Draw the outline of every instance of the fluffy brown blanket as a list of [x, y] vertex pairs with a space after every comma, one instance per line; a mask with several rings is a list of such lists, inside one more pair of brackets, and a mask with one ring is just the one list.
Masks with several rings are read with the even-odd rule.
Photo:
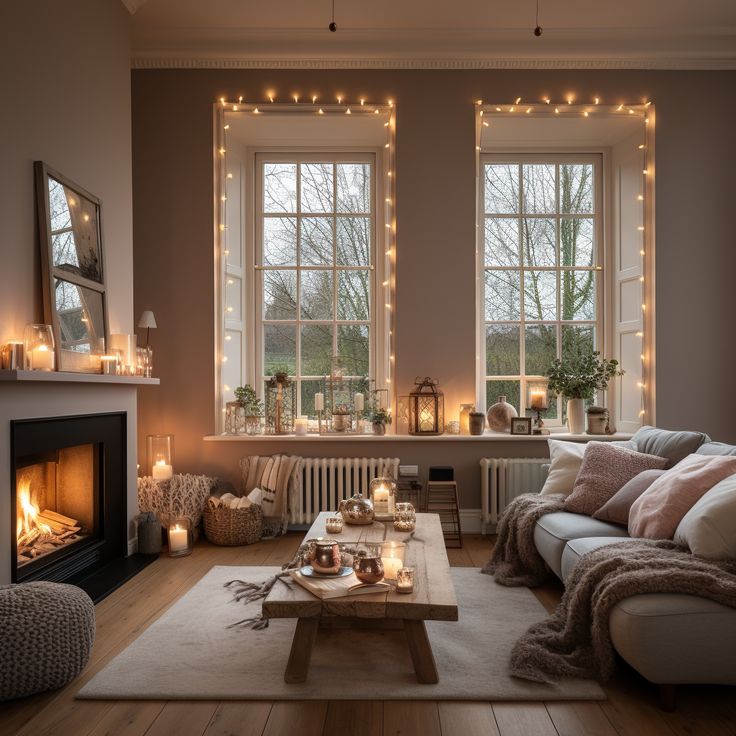
[[[511, 653], [510, 670], [512, 675], [537, 682], [550, 682], [566, 676], [596, 679], [604, 683], [616, 668], [609, 628], [609, 616], [613, 607], [627, 597], [644, 593], [670, 593], [693, 594], [736, 608], [736, 562], [707, 560], [695, 556], [668, 540], [626, 539], [589, 552], [581, 558], [566, 581], [566, 590], [557, 609], [549, 618], [534, 625], [518, 640]], [[496, 581], [503, 585], [535, 587], [552, 575], [534, 547], [533, 537], [535, 521], [545, 514], [562, 510], [563, 496], [522, 495], [511, 503], [499, 521], [498, 540], [492, 555], [483, 572], [494, 575]]]

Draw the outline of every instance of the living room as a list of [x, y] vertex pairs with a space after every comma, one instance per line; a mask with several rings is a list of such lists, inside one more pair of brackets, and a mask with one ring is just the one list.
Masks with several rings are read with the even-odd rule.
[[[627, 620], [625, 602], [610, 616], [615, 667], [540, 681], [510, 669], [510, 650], [533, 624], [554, 613], [580, 556], [599, 560], [579, 539], [632, 540], [642, 558], [670, 565], [666, 542], [734, 577], [724, 552], [714, 541], [724, 528], [692, 531], [693, 510], [711, 498], [721, 520], [728, 517], [734, 427], [730, 422], [735, 348], [726, 331], [735, 262], [729, 196], [734, 191], [736, 11], [728, 0], [611, 6], [528, 0], [514, 6], [76, 0], [5, 5], [0, 12], [5, 113], [0, 124], [4, 168], [0, 345], [0, 586], [84, 579], [85, 555], [51, 573], [41, 558], [72, 559], [61, 548], [87, 544], [78, 529], [101, 532], [106, 571], [87, 578], [88, 648], [64, 685], [14, 689], [12, 672], [1, 677], [0, 733], [733, 733], [735, 675], [727, 647], [736, 618], [725, 595], [698, 587], [641, 594], [694, 598], [707, 608], [685, 613], [679, 634], [644, 632]], [[296, 558], [306, 537], [367, 544], [371, 534], [351, 523], [347, 503], [355, 492], [381, 505], [370, 480], [386, 479], [393, 512], [374, 519], [383, 539], [403, 543], [417, 590], [399, 595], [397, 580], [385, 574], [389, 592], [350, 596], [342, 603], [366, 610], [382, 594], [397, 612], [377, 617], [412, 621], [398, 640], [395, 631], [349, 632], [351, 657], [339, 646], [340, 631], [308, 632], [304, 609], [283, 598], [291, 589], [278, 577], [265, 598], [250, 600], [251, 586], [275, 575]], [[633, 519], [599, 521], [597, 515], [634, 477], [596, 484], [597, 504], [574, 512], [586, 532], [553, 531], [541, 514], [571, 514], [575, 500], [553, 506], [554, 493], [580, 493], [594, 460], [586, 451], [630, 453], [599, 460], [641, 475], [659, 473], [689, 500], [671, 531], [634, 534]], [[35, 500], [42, 519], [53, 522], [38, 550], [14, 531], [23, 506], [18, 480], [32, 463], [61, 466], [70, 436], [85, 473], [98, 473], [87, 522], [78, 501], [65, 507]], [[53, 186], [64, 188], [68, 211], [85, 198], [97, 223], [98, 276], [71, 272], [48, 245], [60, 231], [48, 212]], [[102, 350], [72, 346], [49, 288], [62, 275], [99, 305]], [[520, 560], [498, 557], [497, 539], [521, 545], [509, 527], [516, 496], [530, 492], [549, 505], [527, 509], [537, 551], [527, 550], [546, 577], [513, 586], [499, 579]], [[252, 544], [212, 541], [207, 519], [264, 516]], [[283, 682], [293, 636], [295, 645], [318, 636], [304, 683]], [[701, 651], [710, 679], [692, 664], [679, 672], [669, 640], [687, 639]], [[3, 607], [4, 659], [18, 655], [16, 623]], [[661, 659], [678, 677], [652, 671], [647, 640], [669, 653]], [[401, 533], [395, 505], [412, 503], [416, 533]], [[571, 387], [565, 368], [589, 360], [586, 387]], [[176, 492], [187, 554], [174, 555]], [[55, 355], [52, 372], [29, 363], [39, 346]], [[641, 532], [652, 509], [632, 499]], [[220, 583], [242, 579], [241, 601]], [[221, 656], [223, 646], [244, 647], [242, 658]], [[431, 580], [421, 616], [418, 592]]]

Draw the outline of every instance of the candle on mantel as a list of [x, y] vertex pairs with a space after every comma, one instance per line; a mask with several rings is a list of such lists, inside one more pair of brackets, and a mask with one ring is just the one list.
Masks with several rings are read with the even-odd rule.
[[315, 393], [314, 398], [314, 406], [316, 411], [324, 411], [324, 393]]
[[180, 552], [187, 549], [188, 545], [188, 530], [176, 523], [173, 528], [169, 528], [169, 532], [168, 536], [169, 542], [169, 553]]
[[41, 345], [31, 351], [30, 365], [32, 370], [47, 371], [54, 371], [54, 352], [46, 345]]
[[404, 542], [388, 541], [382, 544], [381, 553], [381, 558], [384, 569], [384, 578], [388, 580], [396, 580], [398, 571], [403, 565], [405, 550], [405, 546]]
[[354, 394], [354, 408], [356, 412], [364, 412], [364, 394], [359, 392]]
[[165, 480], [170, 479], [173, 475], [173, 466], [166, 463], [164, 459], [156, 461], [152, 468], [152, 477], [156, 480]]

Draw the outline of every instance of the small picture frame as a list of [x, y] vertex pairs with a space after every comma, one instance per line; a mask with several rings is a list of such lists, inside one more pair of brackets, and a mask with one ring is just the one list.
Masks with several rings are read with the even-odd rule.
[[529, 417], [516, 417], [511, 419], [511, 424], [510, 431], [511, 435], [531, 435], [532, 431], [532, 419]]

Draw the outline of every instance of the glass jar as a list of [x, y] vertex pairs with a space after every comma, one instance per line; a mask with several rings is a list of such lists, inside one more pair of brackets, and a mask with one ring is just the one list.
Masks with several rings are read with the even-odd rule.
[[381, 559], [384, 571], [384, 578], [387, 580], [396, 580], [398, 570], [403, 566], [405, 555], [406, 543], [392, 540], [388, 540], [381, 545]]
[[413, 504], [409, 502], [398, 502], [396, 506], [394, 517], [394, 530], [408, 532], [415, 530], [416, 520], [416, 513]]
[[55, 371], [55, 344], [52, 326], [43, 324], [27, 324], [24, 331], [24, 348], [26, 369], [36, 371]]
[[167, 529], [168, 547], [168, 552], [169, 556], [174, 557], [185, 556], [191, 554], [193, 547], [193, 532], [191, 520], [187, 517], [174, 517], [169, 520]]
[[377, 477], [369, 484], [369, 494], [370, 498], [373, 503], [374, 513], [374, 518], [381, 520], [390, 520], [394, 518], [396, 500], [398, 489], [396, 481], [391, 477]]
[[169, 480], [173, 475], [173, 456], [174, 436], [169, 434], [167, 435], [149, 435], [146, 437], [147, 459], [147, 474], [155, 480]]

